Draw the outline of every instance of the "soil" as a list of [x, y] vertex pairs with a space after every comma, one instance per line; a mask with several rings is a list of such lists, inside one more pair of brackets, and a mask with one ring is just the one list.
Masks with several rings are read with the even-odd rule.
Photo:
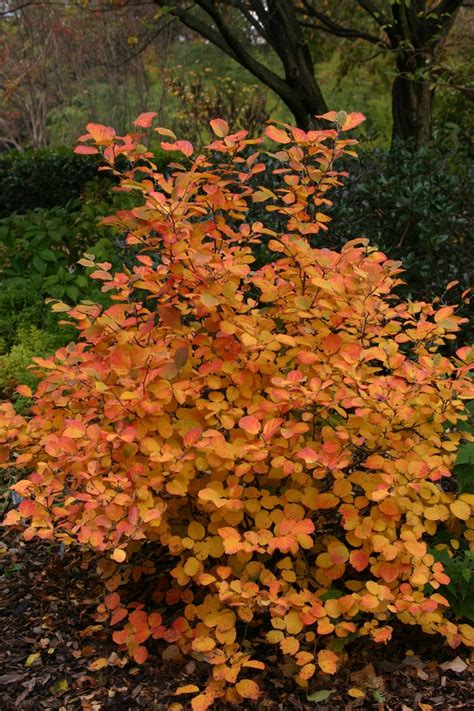
[[[25, 543], [15, 531], [5, 530], [0, 533], [0, 613], [1, 620], [0, 661], [0, 711], [51, 711], [133, 711], [143, 709], [150, 711], [185, 709], [190, 696], [175, 696], [174, 691], [179, 685], [196, 684], [202, 688], [206, 678], [206, 667], [191, 661], [180, 666], [167, 664], [152, 655], [144, 666], [138, 666], [118, 653], [108, 631], [95, 623], [93, 616], [101, 588], [89, 569], [85, 569], [82, 553], [69, 551], [62, 559], [57, 544], [39, 541]], [[301, 690], [277, 668], [275, 657], [268, 657], [266, 671], [255, 677], [263, 693], [259, 701], [245, 704], [245, 711], [329, 710], [376, 709], [380, 711], [450, 711], [454, 709], [474, 710], [473, 657], [466, 648], [450, 649], [439, 637], [425, 635], [415, 628], [399, 626], [388, 645], [373, 645], [362, 639], [350, 647], [348, 664], [335, 676], [322, 675], [312, 679], [309, 690]], [[94, 670], [93, 661], [105, 657], [109, 664], [103, 668]], [[224, 703], [218, 703], [212, 709], [228, 709]]]

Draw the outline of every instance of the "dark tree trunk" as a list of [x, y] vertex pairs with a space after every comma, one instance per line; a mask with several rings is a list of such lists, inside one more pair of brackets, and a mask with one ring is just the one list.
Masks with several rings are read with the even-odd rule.
[[287, 89], [281, 92], [280, 96], [291, 111], [299, 127], [306, 130], [316, 127], [319, 123], [315, 116], [323, 114], [328, 111], [327, 105], [321, 91], [312, 74], [307, 71], [307, 66], [303, 65], [295, 65], [293, 75], [286, 78]]
[[392, 140], [413, 140], [416, 146], [420, 146], [429, 142], [432, 138], [432, 112], [434, 92], [427, 77], [417, 74], [417, 79], [413, 76], [418, 68], [427, 68], [426, 59], [423, 55], [415, 63], [413, 55], [401, 55], [397, 60], [397, 69], [398, 73], [392, 85], [392, 111], [393, 123]]
[[268, 0], [268, 11], [263, 19], [268, 36], [268, 41], [281, 60], [284, 68], [285, 75], [283, 92], [277, 92], [292, 112], [299, 127], [307, 130], [319, 124], [314, 116], [326, 113], [328, 109], [320, 88], [316, 80], [311, 52], [305, 40], [299, 20], [292, 2], [281, 2], [281, 0]]

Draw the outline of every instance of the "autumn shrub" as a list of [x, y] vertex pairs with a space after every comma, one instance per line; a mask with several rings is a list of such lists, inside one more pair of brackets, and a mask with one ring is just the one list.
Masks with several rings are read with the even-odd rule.
[[[454, 306], [399, 300], [400, 266], [359, 238], [337, 251], [310, 246], [309, 238], [327, 229], [328, 192], [341, 181], [334, 163], [356, 143], [343, 135], [364, 118], [360, 114], [328, 113], [328, 129], [307, 132], [285, 125], [268, 125], [265, 138], [250, 139], [244, 130], [231, 135], [223, 119], [210, 122], [216, 139], [201, 153], [166, 129], [152, 127], [153, 113], [140, 115], [131, 134], [119, 138], [111, 128], [90, 123], [78, 151], [101, 150], [107, 168], [113, 171], [117, 156], [126, 155], [132, 167], [122, 176], [122, 190], [136, 194], [135, 205], [104, 220], [126, 232], [130, 248], [138, 252], [134, 266], [114, 273], [109, 262], [82, 259], [114, 302], [108, 309], [87, 302], [72, 308], [58, 301], [53, 308], [81, 331], [80, 341], [34, 363], [43, 377], [33, 397], [32, 417], [25, 421], [7, 404], [1, 408], [0, 433], [4, 466], [25, 467], [25, 477], [12, 487], [23, 501], [8, 513], [6, 524], [25, 526], [24, 535], [81, 545], [97, 553], [106, 595], [97, 612], [98, 623], [110, 626], [119, 649], [141, 664], [150, 651], [176, 663], [189, 656], [210, 666], [208, 685], [177, 688], [176, 694], [191, 694], [194, 711], [225, 701], [246, 703], [262, 694], [254, 675], [265, 666], [269, 646], [277, 662], [305, 689], [317, 672], [334, 673], [345, 655], [345, 644], [359, 636], [386, 643], [397, 621], [443, 637], [453, 646], [474, 643], [474, 629], [455, 617], [439, 587], [451, 583], [436, 552], [453, 559], [461, 542], [472, 547], [474, 496], [451, 485], [451, 473], [467, 416], [465, 402], [474, 395], [469, 373], [473, 348], [461, 346], [451, 358], [439, 352], [445, 342], [454, 339], [461, 323]], [[142, 140], [147, 130], [159, 133], [163, 149], [182, 152], [182, 160], [165, 176], [157, 170]], [[253, 203], [266, 203], [267, 213], [279, 212], [286, 228], [278, 232], [245, 217]], [[266, 187], [265, 141], [270, 142], [283, 185], [274, 191]], [[252, 249], [264, 239], [275, 257], [273, 262], [255, 269]], [[221, 155], [219, 167], [208, 155]]]

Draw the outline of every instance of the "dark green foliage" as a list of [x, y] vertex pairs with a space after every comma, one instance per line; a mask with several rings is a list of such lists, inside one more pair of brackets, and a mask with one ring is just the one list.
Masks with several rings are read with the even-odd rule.
[[[12, 396], [17, 384], [33, 385], [35, 378], [28, 368], [33, 356], [47, 356], [77, 336], [75, 328], [59, 325], [62, 315], [53, 313], [46, 302], [49, 297], [73, 304], [83, 299], [108, 304], [108, 296], [101, 292], [99, 282], [87, 278], [88, 269], [76, 264], [85, 251], [95, 255], [98, 261], [110, 261], [118, 268], [123, 262], [123, 247], [120, 236], [111, 227], [105, 228], [98, 224], [99, 219], [120, 206], [128, 199], [126, 195], [108, 196], [106, 202], [90, 202], [70, 201], [66, 206], [47, 209], [38, 208], [23, 215], [15, 214], [0, 220], [0, 399]], [[16, 403], [19, 408], [25, 405], [24, 398], [17, 398]]]
[[[360, 237], [367, 237], [369, 242], [396, 260], [400, 260], [405, 271], [402, 277], [406, 283], [397, 290], [405, 298], [431, 301], [437, 297], [442, 297], [448, 282], [459, 281], [459, 286], [449, 292], [446, 298], [448, 303], [458, 303], [461, 293], [472, 285], [474, 274], [474, 206], [472, 200], [474, 189], [474, 161], [460, 151], [447, 152], [444, 148], [425, 147], [414, 153], [409, 147], [400, 144], [390, 151], [378, 149], [370, 151], [359, 150], [359, 159], [348, 159], [346, 166], [348, 175], [333, 197], [334, 204], [329, 210], [332, 219], [327, 232], [321, 232], [311, 240], [314, 245], [338, 250], [347, 241]], [[248, 217], [250, 221], [264, 221], [266, 225], [277, 231], [284, 229], [285, 220], [275, 212], [268, 214], [264, 203], [256, 203]], [[272, 175], [271, 171], [278, 166], [275, 157], [266, 157], [269, 168], [265, 176], [265, 186], [275, 191], [282, 186], [282, 175]], [[257, 267], [274, 258], [274, 253], [261, 249], [257, 256]], [[472, 338], [472, 324], [465, 326], [460, 340], [466, 342]], [[470, 316], [465, 308], [461, 315]], [[254, 180], [261, 181], [261, 173]]]
[[[48, 149], [19, 152], [15, 151], [0, 153], [0, 218], [8, 216], [14, 212], [22, 214], [38, 208], [51, 208], [64, 205], [81, 197], [87, 199], [100, 200], [105, 199], [115, 181], [109, 172], [97, 172], [103, 161], [100, 155], [76, 155], [71, 148], [60, 147]], [[156, 163], [164, 169], [171, 158], [169, 154], [159, 150], [156, 154]]]
[[464, 617], [471, 621], [474, 621], [474, 553], [463, 547], [454, 558], [450, 558], [446, 550], [431, 550], [435, 557], [443, 564], [446, 574], [450, 577], [451, 581], [448, 585], [442, 586], [439, 590], [440, 593], [446, 596], [457, 617]]
[[[474, 494], [474, 441], [465, 441], [460, 447], [458, 453], [454, 469], [455, 474], [459, 490], [463, 492]], [[474, 437], [474, 400], [468, 402], [466, 407], [470, 414], [470, 418], [465, 424], [463, 429], [469, 433]]]
[[[36, 208], [48, 208], [64, 205], [70, 200], [78, 198], [86, 184], [97, 177], [97, 170], [100, 163], [97, 156], [85, 156], [77, 155], [69, 148], [59, 148], [19, 152], [13, 151], [0, 154], [0, 217], [4, 217], [14, 212], [23, 213]], [[104, 175], [101, 180], [110, 184], [110, 179]]]
[[[451, 580], [449, 584], [440, 588], [439, 592], [446, 596], [457, 617], [466, 617], [469, 621], [474, 621], [474, 552], [469, 550], [466, 539], [458, 536], [459, 548], [455, 557], [451, 558], [445, 549], [433, 548], [430, 552], [445, 566], [445, 571]], [[464, 441], [459, 448], [454, 469], [455, 482], [461, 492], [466, 493], [474, 493], [474, 442]], [[474, 400], [467, 402], [467, 409], [470, 415], [468, 421], [463, 425], [462, 429], [474, 436]], [[435, 543], [446, 544], [452, 536], [449, 532], [445, 531], [436, 536]]]
[[460, 280], [459, 291], [472, 285], [474, 270], [474, 210], [472, 202], [474, 187], [474, 161], [469, 161], [462, 152], [449, 153], [445, 150], [425, 146], [414, 154], [407, 146], [397, 145], [392, 151], [380, 150], [361, 152], [359, 160], [348, 165], [349, 176], [345, 181], [345, 187], [335, 196], [329, 235], [331, 246], [337, 246], [355, 237], [363, 236], [394, 259], [401, 260], [406, 273], [402, 276], [407, 284], [402, 289], [405, 297], [428, 300], [442, 295], [449, 281]]

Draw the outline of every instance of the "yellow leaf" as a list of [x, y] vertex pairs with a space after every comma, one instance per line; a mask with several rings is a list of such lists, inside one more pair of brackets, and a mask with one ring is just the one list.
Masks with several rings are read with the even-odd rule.
[[38, 658], [40, 658], [40, 653], [38, 652], [39, 653], [34, 653], [29, 655], [26, 660], [24, 666], [27, 668], [31, 667]]
[[178, 687], [179, 688], [175, 691], [175, 695], [177, 695], [193, 693], [199, 692], [199, 687], [193, 684], [187, 684], [189, 685], [185, 685]]
[[359, 688], [353, 687], [348, 690], [348, 695], [349, 695], [354, 698], [364, 698], [365, 696], [365, 692]]
[[287, 631], [292, 635], [298, 634], [303, 628], [303, 623], [301, 620], [299, 613], [295, 610], [292, 610], [285, 615], [284, 619]]
[[201, 569], [201, 565], [199, 561], [194, 557], [190, 557], [186, 562], [184, 566], [184, 570], [186, 574], [190, 577], [192, 577], [198, 573]]
[[207, 652], [212, 650], [216, 645], [215, 640], [209, 637], [204, 636], [200, 636], [195, 638], [192, 642], [192, 649], [197, 652]]
[[450, 504], [450, 509], [454, 516], [462, 520], [467, 521], [470, 517], [471, 513], [471, 509], [469, 505], [465, 502], [460, 500], [457, 500]]
[[123, 549], [115, 548], [111, 556], [112, 559], [120, 563], [125, 561], [126, 557], [126, 553]]
[[337, 671], [338, 658], [336, 654], [330, 650], [322, 650], [318, 653], [317, 658], [318, 664], [322, 671], [329, 674], [333, 674]]

